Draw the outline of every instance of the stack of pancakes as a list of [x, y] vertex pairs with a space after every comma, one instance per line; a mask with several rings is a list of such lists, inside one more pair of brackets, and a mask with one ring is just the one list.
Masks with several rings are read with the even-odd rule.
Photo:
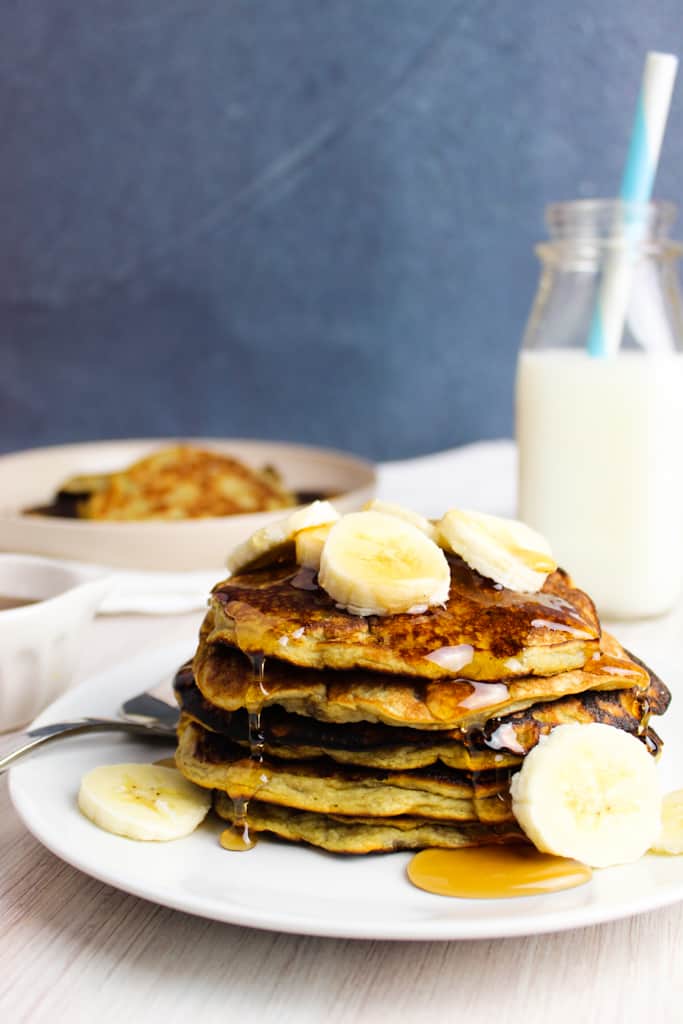
[[640, 737], [655, 754], [661, 743], [648, 724], [651, 715], [664, 713], [671, 697], [665, 685], [602, 630], [592, 601], [560, 569], [551, 574], [539, 594], [510, 591], [479, 575], [457, 556], [448, 556], [452, 576], [448, 602], [421, 614], [359, 617], [340, 609], [318, 584], [314, 573], [285, 560], [237, 575], [214, 587], [195, 658], [177, 673], [176, 691], [181, 710], [176, 764], [188, 779], [216, 791], [216, 812], [240, 831], [265, 832], [338, 852], [359, 853], [438, 846], [454, 848], [516, 838], [521, 834], [511, 810], [509, 779], [539, 739], [561, 723], [603, 722]]

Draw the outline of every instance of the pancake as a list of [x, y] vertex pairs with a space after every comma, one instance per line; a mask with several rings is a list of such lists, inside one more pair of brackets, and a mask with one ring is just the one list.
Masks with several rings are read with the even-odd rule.
[[470, 735], [471, 742], [481, 742], [496, 750], [514, 752], [523, 757], [538, 743], [539, 739], [558, 725], [599, 723], [611, 726], [629, 734], [651, 739], [648, 745], [652, 752], [658, 752], [661, 745], [659, 738], [647, 728], [650, 716], [663, 714], [668, 707], [671, 697], [669, 690], [656, 676], [652, 676], [650, 686], [646, 691], [624, 690], [602, 692], [594, 690], [550, 702], [537, 704], [525, 710], [506, 716], [491, 719], [481, 731]]
[[478, 773], [475, 781], [470, 774], [441, 766], [413, 771], [388, 771], [339, 765], [325, 758], [309, 761], [279, 761], [274, 757], [252, 762], [241, 747], [224, 736], [204, 729], [195, 722], [181, 716], [176, 762], [183, 775], [200, 786], [222, 791], [237, 799], [255, 799], [291, 808], [328, 814], [363, 815], [370, 809], [376, 818], [406, 815], [455, 821], [505, 822], [513, 820], [509, 794], [509, 771]]
[[255, 512], [287, 507], [296, 504], [295, 497], [284, 489], [272, 470], [257, 471], [220, 452], [179, 445], [157, 451], [119, 472], [87, 478], [81, 477], [65, 482], [60, 492], [82, 494], [84, 488], [93, 488], [77, 503], [76, 512], [79, 517], [97, 520], [133, 520], [193, 518]]
[[[346, 817], [307, 812], [295, 811], [254, 800], [249, 804], [249, 828], [252, 833], [266, 832], [289, 841], [306, 843], [333, 853], [356, 854], [422, 849], [429, 847], [456, 848], [489, 844], [498, 842], [525, 841], [520, 828], [512, 823], [496, 825], [472, 822], [455, 824], [409, 816], [384, 819], [368, 817]], [[232, 801], [222, 793], [216, 793], [215, 810], [219, 816], [232, 823], [235, 819]]]
[[[394, 676], [363, 670], [337, 672], [299, 668], [274, 658], [266, 660], [263, 684], [257, 686], [255, 695], [260, 708], [277, 704], [294, 713], [314, 717], [321, 721], [341, 723], [364, 721], [429, 730], [476, 727], [484, 724], [488, 719], [522, 709], [544, 700], [552, 700], [589, 690], [646, 689], [649, 684], [648, 671], [632, 660], [608, 633], [601, 640], [602, 650], [582, 668], [552, 676], [530, 676], [495, 682], [485, 682], [460, 679], [424, 679], [405, 676]], [[254, 670], [251, 661], [235, 648], [202, 638], [193, 661], [196, 683], [209, 704], [233, 712], [253, 702], [255, 687]]]
[[[288, 712], [278, 705], [268, 706], [261, 714], [259, 731], [267, 755], [283, 759], [312, 759], [326, 756], [339, 763], [382, 768], [409, 769], [428, 766], [438, 761], [449, 767], [463, 770], [480, 771], [518, 764], [543, 735], [559, 724], [600, 722], [635, 735], [641, 734], [647, 716], [664, 714], [670, 700], [670, 693], [660, 679], [653, 674], [647, 690], [590, 691], [553, 701], [536, 704], [522, 711], [491, 719], [483, 729], [470, 731], [465, 739], [461, 730], [429, 731], [364, 722], [345, 724], [325, 723], [312, 718]], [[216, 707], [200, 693], [189, 664], [180, 669], [175, 678], [175, 692], [181, 711], [204, 727], [222, 734], [244, 747], [249, 747], [248, 715], [245, 709], [229, 712]]]
[[204, 630], [210, 642], [224, 641], [246, 652], [260, 652], [305, 668], [345, 670], [357, 668], [428, 678], [460, 677], [475, 680], [495, 680], [531, 675], [549, 675], [581, 668], [599, 647], [600, 627], [595, 608], [587, 595], [572, 586], [567, 574], [559, 570], [550, 575], [540, 593], [526, 594], [508, 590], [479, 575], [457, 556], [449, 556], [451, 583], [448, 601], [421, 614], [359, 617], [336, 607], [334, 600], [316, 585], [314, 573], [287, 562], [234, 576], [214, 588]]
[[[278, 705], [271, 705], [260, 714], [260, 732], [266, 754], [282, 759], [300, 759], [307, 760], [328, 757], [339, 763], [370, 767], [408, 769], [429, 766], [438, 761], [452, 768], [470, 771], [481, 771], [520, 764], [521, 756], [502, 750], [493, 750], [482, 745], [480, 749], [463, 743], [460, 729], [437, 733], [373, 723], [331, 724], [288, 712]], [[248, 713], [244, 708], [231, 713], [210, 704], [196, 686], [190, 664], [180, 669], [175, 678], [175, 691], [179, 706], [184, 714], [205, 728], [225, 735], [244, 748], [250, 747]]]

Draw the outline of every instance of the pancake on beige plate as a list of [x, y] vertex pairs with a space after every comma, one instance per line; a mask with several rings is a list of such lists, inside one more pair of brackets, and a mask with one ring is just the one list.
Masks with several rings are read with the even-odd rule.
[[284, 488], [276, 472], [272, 468], [256, 471], [230, 455], [186, 445], [176, 445], [158, 450], [120, 471], [111, 474], [81, 475], [69, 479], [60, 486], [55, 505], [62, 513], [92, 520], [133, 520], [198, 518], [231, 515], [284, 508], [296, 504], [296, 497]]
[[[215, 793], [215, 809], [231, 826], [233, 839], [262, 832], [336, 852], [357, 853], [442, 846], [455, 847], [524, 839], [513, 812], [511, 779], [558, 726], [600, 724], [641, 740], [645, 749], [657, 755], [662, 745], [648, 721], [666, 710], [671, 696], [664, 683], [602, 630], [593, 603], [548, 557], [511, 542], [502, 552], [506, 584], [468, 564], [467, 557], [450, 549], [438, 527], [403, 509], [396, 512], [416, 525], [403, 530], [409, 542], [412, 529], [444, 552], [445, 587], [426, 601], [406, 599], [405, 612], [357, 614], [358, 599], [345, 599], [321, 586], [327, 546], [336, 526], [319, 522], [320, 508], [310, 529], [320, 543], [303, 546], [283, 529], [255, 538], [251, 563], [248, 544], [241, 549], [236, 573], [214, 587], [193, 661], [179, 669], [174, 686], [181, 711], [176, 762], [184, 777]], [[364, 556], [348, 563], [362, 576], [364, 603], [380, 570]], [[525, 586], [530, 570], [541, 575], [536, 590], [510, 586], [517, 563]]]

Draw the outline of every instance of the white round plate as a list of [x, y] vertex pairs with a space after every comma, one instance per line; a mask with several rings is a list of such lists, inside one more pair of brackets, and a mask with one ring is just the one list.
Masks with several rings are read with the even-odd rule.
[[[600, 923], [646, 911], [683, 899], [683, 858], [648, 855], [634, 865], [596, 872], [591, 883], [563, 893], [505, 900], [458, 900], [427, 894], [414, 888], [405, 878], [410, 853], [344, 857], [264, 839], [249, 854], [227, 853], [217, 843], [222, 824], [211, 816], [191, 837], [167, 844], [140, 843], [103, 832], [79, 814], [76, 799], [81, 774], [98, 764], [140, 760], [148, 762], [169, 754], [171, 749], [142, 743], [110, 734], [56, 742], [15, 767], [10, 774], [10, 797], [28, 829], [52, 852], [80, 870], [118, 888], [163, 905], [216, 920], [301, 934], [357, 938], [412, 940], [476, 939], [544, 933]], [[190, 653], [186, 646], [151, 652], [103, 673], [59, 699], [37, 719], [37, 725], [86, 714], [115, 714], [122, 700], [167, 678]], [[683, 757], [676, 750], [677, 723], [674, 710], [660, 724], [664, 738], [671, 738], [660, 764], [664, 789], [683, 786]], [[674, 690], [683, 677], [680, 671], [665, 677]]]
[[355, 456], [333, 450], [271, 441], [205, 438], [160, 438], [97, 442], [47, 447], [0, 456], [0, 475], [3, 485], [0, 501], [0, 549], [17, 553], [30, 553], [132, 569], [176, 571], [210, 569], [223, 565], [228, 551], [266, 523], [284, 515], [283, 510], [218, 517], [164, 521], [95, 521], [22, 514], [24, 509], [49, 505], [61, 483], [72, 475], [111, 472], [125, 468], [155, 450], [177, 444], [188, 444], [233, 456], [252, 468], [276, 467], [286, 487], [293, 491], [329, 494], [340, 512], [354, 511], [375, 494], [376, 472], [372, 464]]

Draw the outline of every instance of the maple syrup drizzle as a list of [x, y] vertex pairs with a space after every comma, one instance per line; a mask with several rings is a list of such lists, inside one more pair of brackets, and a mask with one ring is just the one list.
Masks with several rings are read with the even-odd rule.
[[297, 589], [304, 590], [314, 591], [318, 590], [317, 577], [317, 571], [313, 569], [302, 566], [290, 580], [290, 585]]
[[[476, 755], [480, 753], [481, 732], [475, 726], [461, 730], [461, 740], [467, 751], [472, 793], [472, 804], [475, 820], [489, 824], [498, 821], [506, 821], [509, 816], [509, 786], [512, 769], [495, 763], [485, 769], [478, 769], [474, 767]], [[504, 805], [499, 816], [493, 806], [493, 799]], [[494, 760], [498, 760], [499, 755], [494, 755]]]
[[510, 693], [509, 686], [504, 682], [475, 681], [458, 677], [452, 680], [452, 686], [434, 685], [427, 684], [424, 697], [429, 712], [436, 719], [445, 722], [465, 713], [478, 712], [477, 720], [490, 717], [492, 713], [509, 699]]
[[509, 696], [509, 686], [503, 682], [480, 682], [467, 680], [471, 690], [470, 694], [460, 701], [460, 707], [470, 710], [496, 706], [506, 701]]
[[232, 852], [243, 852], [253, 849], [257, 841], [249, 832], [247, 813], [248, 800], [240, 797], [232, 797], [234, 814], [234, 820], [231, 826], [222, 832], [219, 840], [221, 847]]
[[492, 732], [490, 736], [485, 737], [486, 745], [493, 750], [507, 750], [513, 753], [523, 755], [527, 752], [517, 738], [515, 727], [512, 722], [503, 722]]
[[428, 892], [452, 897], [476, 899], [496, 899], [545, 894], [575, 887], [589, 881], [593, 875], [590, 867], [574, 860], [541, 853], [533, 847], [520, 843], [510, 843], [452, 850], [430, 849], [422, 851], [413, 857], [407, 868], [408, 878], [415, 886]]
[[651, 713], [650, 702], [647, 696], [643, 695], [638, 698], [640, 714], [640, 718], [637, 731], [637, 735], [641, 737], [645, 736], [647, 733], [652, 712]]
[[649, 732], [644, 735], [645, 744], [648, 751], [653, 757], [658, 757], [661, 752], [661, 742], [655, 734]]
[[226, 792], [233, 805], [233, 824], [220, 835], [220, 843], [224, 849], [241, 852], [253, 849], [257, 842], [256, 837], [251, 835], [249, 828], [248, 811], [249, 803], [261, 787], [268, 782], [269, 777], [264, 765], [264, 754], [265, 740], [261, 720], [263, 706], [268, 693], [265, 684], [265, 655], [261, 651], [248, 654], [252, 667], [252, 677], [245, 701], [248, 718], [248, 732], [249, 756], [243, 765], [245, 769], [239, 788], [233, 787]]
[[586, 630], [585, 625], [581, 628], [574, 627], [565, 622], [558, 622], [543, 618], [536, 618], [531, 621], [531, 627], [538, 629], [547, 629], [555, 631], [559, 631], [578, 639], [592, 639], [591, 634]]

